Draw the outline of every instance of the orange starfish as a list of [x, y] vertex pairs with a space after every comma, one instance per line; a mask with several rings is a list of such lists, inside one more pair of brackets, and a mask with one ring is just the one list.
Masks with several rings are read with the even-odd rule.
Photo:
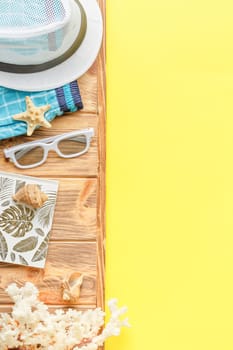
[[27, 123], [27, 136], [31, 136], [38, 125], [39, 126], [43, 126], [47, 128], [51, 128], [51, 124], [44, 118], [45, 111], [46, 112], [50, 109], [50, 105], [40, 106], [42, 107], [36, 107], [29, 96], [25, 96], [26, 104], [26, 111], [15, 115], [14, 114], [13, 119], [23, 121]]

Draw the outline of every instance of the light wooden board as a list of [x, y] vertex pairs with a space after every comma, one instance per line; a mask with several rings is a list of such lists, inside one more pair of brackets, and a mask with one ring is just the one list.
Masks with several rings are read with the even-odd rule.
[[96, 246], [95, 242], [86, 243], [74, 242], [56, 242], [50, 241], [50, 242], [45, 269], [40, 269], [18, 266], [11, 264], [1, 264], [1, 285], [0, 296], [1, 304], [9, 303], [11, 301], [4, 290], [10, 283], [15, 282], [20, 285], [22, 285], [27, 281], [34, 283], [39, 288], [40, 294], [40, 299], [49, 304], [67, 304], [62, 299], [62, 282], [66, 276], [73, 272], [78, 271], [84, 275], [84, 279], [82, 287], [82, 292], [79, 300], [79, 304], [95, 304], [96, 300]]
[[[5, 160], [2, 154], [0, 158], [0, 169], [8, 172], [59, 180], [59, 188], [45, 269], [38, 269], [10, 264], [0, 263], [0, 312], [9, 311], [11, 304], [5, 290], [8, 284], [14, 281], [22, 286], [26, 281], [31, 281], [38, 287], [41, 299], [49, 305], [51, 309], [71, 306], [81, 309], [92, 308], [97, 306], [104, 307], [104, 264], [105, 252], [104, 248], [105, 236], [105, 39], [104, 37], [101, 50], [97, 59], [91, 68], [78, 81], [84, 105], [83, 110], [56, 118], [52, 123], [52, 129], [39, 128], [29, 140], [37, 140], [41, 138], [83, 128], [94, 127], [95, 133], [88, 153], [80, 157], [67, 160], [58, 157], [54, 152], [50, 152], [46, 163], [39, 167], [27, 170], [16, 169], [13, 164]], [[62, 300], [62, 282], [64, 278], [73, 272], [79, 272], [84, 275], [84, 279], [79, 300], [75, 305]], [[3, 148], [29, 141], [25, 135], [11, 139], [0, 141], [0, 154]], [[98, 1], [105, 19], [105, 0]]]

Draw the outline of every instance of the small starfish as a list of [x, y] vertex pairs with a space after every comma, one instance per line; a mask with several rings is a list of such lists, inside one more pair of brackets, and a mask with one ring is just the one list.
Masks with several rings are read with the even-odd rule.
[[50, 105], [40, 106], [42, 107], [36, 107], [29, 96], [25, 96], [26, 104], [26, 111], [15, 115], [14, 114], [13, 119], [23, 121], [27, 123], [27, 136], [31, 136], [37, 126], [43, 126], [47, 128], [51, 128], [51, 124], [44, 118], [44, 113], [50, 109]]

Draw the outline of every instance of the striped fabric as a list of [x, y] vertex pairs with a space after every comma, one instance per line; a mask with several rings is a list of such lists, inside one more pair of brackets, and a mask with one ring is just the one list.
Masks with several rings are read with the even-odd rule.
[[56, 116], [60, 116], [66, 112], [74, 112], [83, 108], [82, 101], [77, 81], [75, 81], [55, 89], [45, 91], [31, 92], [19, 91], [2, 87], [0, 87], [0, 140], [20, 135], [26, 134], [27, 130], [27, 124], [22, 121], [17, 121], [12, 118], [13, 116], [26, 110], [25, 96], [29, 96], [37, 107], [49, 104], [51, 106], [50, 110], [45, 113], [45, 117], [48, 121], [52, 121]]

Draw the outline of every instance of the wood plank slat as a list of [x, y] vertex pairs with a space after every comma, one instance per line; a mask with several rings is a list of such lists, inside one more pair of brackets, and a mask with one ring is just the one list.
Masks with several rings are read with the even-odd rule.
[[40, 269], [3, 263], [0, 266], [0, 296], [1, 304], [9, 304], [10, 300], [5, 291], [6, 287], [11, 283], [16, 282], [19, 286], [24, 284], [27, 281], [34, 283], [38, 287], [40, 294], [40, 299], [48, 304], [70, 305], [69, 302], [62, 301], [62, 281], [73, 272], [79, 272], [84, 275], [84, 279], [78, 304], [83, 305], [91, 304], [90, 305], [96, 304], [96, 244], [92, 243], [72, 242], [73, 243], [61, 242], [50, 242], [48, 252], [46, 264], [44, 269]]
[[97, 179], [78, 179], [72, 178], [66, 179], [56, 178], [59, 182], [59, 190], [54, 215], [53, 225], [51, 233], [51, 240], [96, 240], [96, 193]]

